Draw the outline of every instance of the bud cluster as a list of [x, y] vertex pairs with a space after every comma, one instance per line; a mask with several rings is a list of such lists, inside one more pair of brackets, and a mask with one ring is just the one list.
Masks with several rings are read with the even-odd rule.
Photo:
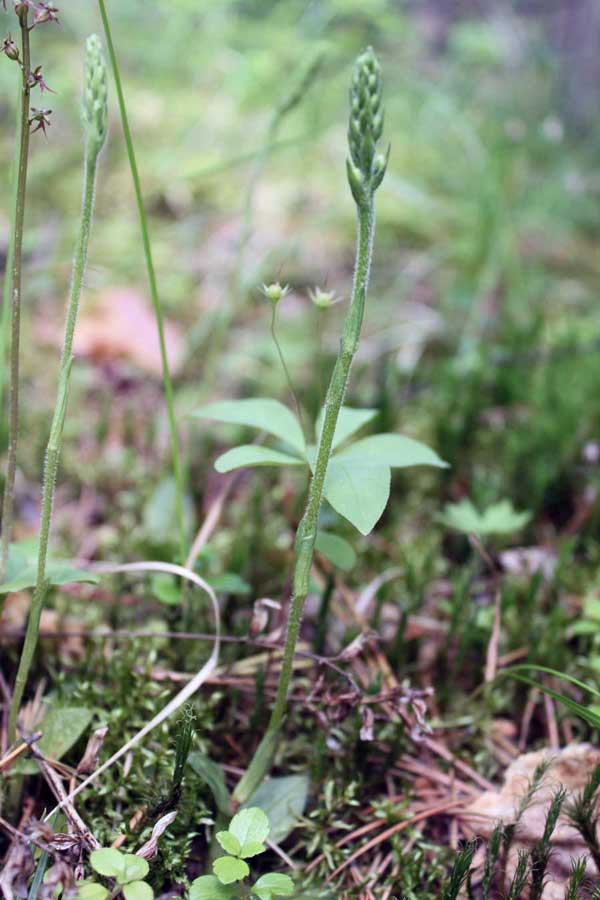
[[[59, 9], [52, 3], [45, 0], [12, 0], [14, 11], [19, 20], [22, 34], [27, 35], [34, 27], [50, 22], [58, 22]], [[27, 91], [38, 86], [42, 94], [45, 91], [53, 92], [46, 82], [42, 72], [42, 66], [31, 68], [21, 61], [19, 48], [9, 33], [0, 43], [0, 51], [9, 59], [19, 64], [23, 73], [23, 81]], [[46, 129], [50, 124], [51, 109], [32, 109], [28, 120], [33, 133], [42, 130], [46, 135]], [[7, 10], [7, 0], [0, 0], [3, 10]]]
[[377, 151], [377, 145], [382, 135], [384, 118], [382, 102], [382, 88], [380, 66], [374, 51], [369, 47], [357, 59], [352, 79], [350, 94], [350, 116], [348, 134], [350, 158], [347, 162], [348, 178], [356, 204], [361, 205], [370, 199], [381, 183], [385, 174], [389, 153], [383, 155]]
[[[53, 3], [42, 0], [13, 0], [14, 10], [18, 17], [23, 21], [31, 10], [32, 18], [30, 28], [49, 22], [58, 22], [58, 17], [59, 9]], [[6, 11], [6, 0], [2, 0], [3, 7]]]
[[107, 131], [107, 83], [106, 66], [100, 40], [95, 34], [89, 37], [86, 43], [83, 103], [82, 111], [84, 128], [88, 150], [95, 155], [99, 153], [105, 142]]

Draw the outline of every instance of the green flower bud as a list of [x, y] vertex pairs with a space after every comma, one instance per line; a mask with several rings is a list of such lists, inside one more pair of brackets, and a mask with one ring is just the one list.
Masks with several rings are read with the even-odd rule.
[[329, 308], [339, 301], [335, 294], [335, 290], [328, 291], [324, 290], [317, 286], [313, 289], [309, 290], [309, 295], [311, 300], [316, 307], [321, 310], [325, 310]]
[[278, 282], [267, 285], [262, 283], [261, 291], [267, 300], [274, 305], [275, 305], [289, 293], [291, 289], [287, 284], [283, 286]]
[[102, 51], [101, 43], [97, 35], [91, 35], [86, 42], [85, 63], [85, 78], [83, 102], [83, 121], [88, 151], [96, 156], [103, 147], [107, 132], [107, 89], [106, 66]]
[[5, 38], [4, 38], [0, 46], [0, 52], [4, 53], [11, 61], [19, 62], [19, 48], [13, 40], [10, 34]]
[[377, 143], [382, 137], [384, 118], [382, 103], [382, 88], [379, 62], [373, 50], [369, 46], [357, 59], [353, 74], [350, 93], [350, 116], [348, 134], [350, 158], [347, 162], [348, 179], [355, 200], [360, 206], [370, 197], [381, 183], [385, 173], [389, 151], [384, 155], [377, 152]]

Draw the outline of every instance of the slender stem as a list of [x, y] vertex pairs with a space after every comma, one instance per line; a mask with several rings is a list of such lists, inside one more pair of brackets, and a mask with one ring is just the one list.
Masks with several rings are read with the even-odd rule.
[[[12, 200], [11, 217], [6, 259], [5, 275], [3, 289], [2, 311], [0, 323], [0, 410], [3, 405], [3, 397], [6, 380], [6, 359], [9, 346], [9, 331], [11, 308], [12, 280], [12, 273], [15, 237], [14, 233], [15, 213], [17, 198], [18, 179], [20, 148], [19, 143], [15, 142], [15, 149], [11, 179]], [[16, 134], [20, 136], [21, 126], [21, 105], [19, 101], [16, 105]], [[21, 90], [21, 82], [19, 77], [19, 94]]]
[[22, 254], [30, 130], [29, 120], [30, 98], [30, 34], [28, 28], [28, 12], [26, 8], [20, 15], [22, 54], [22, 76], [18, 174], [14, 220], [14, 242], [12, 270], [11, 329], [9, 396], [9, 429], [8, 454], [2, 516], [2, 532], [0, 552], [0, 583], [5, 581], [12, 528], [14, 505], [14, 493], [17, 459], [19, 420], [19, 368], [20, 346], [20, 320], [22, 277]]
[[270, 768], [276, 747], [276, 739], [285, 717], [288, 695], [293, 669], [293, 661], [301, 624], [304, 605], [307, 597], [317, 531], [319, 513], [323, 497], [323, 490], [336, 426], [349, 378], [352, 362], [359, 343], [370, 271], [375, 221], [373, 197], [369, 196], [358, 208], [358, 229], [356, 263], [351, 300], [345, 323], [339, 352], [326, 395], [324, 420], [318, 447], [314, 473], [311, 480], [305, 511], [296, 533], [293, 591], [288, 617], [287, 633], [276, 697], [267, 730], [247, 770], [234, 791], [233, 798], [236, 803], [246, 802], [262, 781]]
[[152, 302], [154, 310], [159, 341], [163, 376], [163, 380], [169, 427], [173, 470], [176, 487], [176, 513], [179, 532], [180, 552], [182, 562], [186, 557], [186, 533], [184, 511], [184, 476], [181, 462], [179, 438], [176, 423], [173, 390], [165, 339], [164, 326], [147, 220], [137, 163], [116, 53], [104, 0], [98, 0], [118, 99], [123, 130], [136, 198], [141, 229], [144, 252]]
[[304, 427], [303, 415], [284, 356], [276, 331], [276, 314], [277, 306], [273, 303], [271, 312], [270, 333], [276, 348], [278, 355], [286, 380], [287, 384], [296, 413], [297, 417], [306, 437], [306, 431]]
[[9, 742], [15, 741], [17, 717], [38, 640], [40, 619], [48, 587], [46, 579], [46, 567], [55, 488], [68, 395], [69, 380], [73, 357], [73, 340], [84, 279], [92, 221], [98, 154], [97, 150], [85, 153], [84, 182], [80, 228], [74, 258], [73, 275], [67, 317], [56, 404], [46, 453], [42, 500], [37, 576], [22, 652], [16, 677], [9, 717], [8, 731]]

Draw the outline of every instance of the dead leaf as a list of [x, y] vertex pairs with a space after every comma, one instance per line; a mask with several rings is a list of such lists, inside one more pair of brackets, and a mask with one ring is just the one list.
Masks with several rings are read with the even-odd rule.
[[[600, 752], [588, 744], [573, 744], [559, 751], [545, 750], [522, 755], [507, 768], [503, 786], [498, 792], [486, 791], [458, 816], [467, 833], [489, 839], [495, 827], [500, 821], [507, 825], [515, 822], [517, 810], [532, 781], [536, 768], [542, 763], [547, 763], [548, 767], [532, 800], [520, 819], [507, 867], [507, 884], [514, 875], [518, 850], [530, 850], [542, 836], [550, 803], [558, 788], [564, 787], [567, 791], [563, 810], [581, 793], [595, 767], [600, 761]], [[596, 875], [596, 868], [589, 858], [589, 852], [581, 837], [563, 812], [551, 840], [553, 850], [547, 872], [547, 880], [542, 897], [546, 900], [563, 900], [573, 859], [588, 857], [588, 875]]]
[[150, 839], [141, 847], [136, 851], [136, 855], [148, 860], [154, 858], [158, 851], [158, 843], [160, 838], [175, 819], [178, 814], [176, 810], [161, 817], [153, 827]]
[[517, 547], [502, 552], [499, 557], [501, 563], [504, 570], [512, 574], [529, 577], [540, 572], [545, 580], [550, 580], [554, 573], [557, 562], [557, 556], [555, 551], [542, 547]]
[[[149, 298], [136, 289], [128, 287], [115, 287], [102, 293], [91, 302], [84, 304], [75, 335], [74, 354], [87, 357], [98, 363], [103, 363], [126, 360], [152, 376], [160, 377], [162, 373], [162, 364], [154, 314]], [[170, 322], [165, 322], [165, 338], [171, 373], [176, 374], [183, 364], [185, 344], [180, 328]]]

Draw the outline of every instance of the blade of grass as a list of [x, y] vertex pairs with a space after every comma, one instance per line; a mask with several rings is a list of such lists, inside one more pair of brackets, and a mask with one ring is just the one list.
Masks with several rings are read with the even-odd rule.
[[545, 667], [532, 665], [524, 665], [510, 668], [500, 673], [497, 677], [512, 677], [548, 695], [567, 708], [575, 715], [581, 718], [595, 728], [600, 728], [600, 716], [579, 703], [530, 677], [525, 670], [541, 671], [572, 683], [593, 696], [598, 697], [600, 693], [572, 676]]
[[176, 513], [178, 525], [181, 561], [186, 559], [186, 532], [184, 510], [184, 477], [180, 451], [180, 445], [175, 415], [173, 389], [166, 346], [163, 318], [153, 257], [148, 224], [137, 163], [117, 57], [113, 40], [108, 16], [104, 0], [98, 0], [112, 70], [116, 88], [122, 125], [138, 210], [147, 272], [159, 341], [163, 376], [163, 383], [169, 424], [172, 464], [176, 487]]

